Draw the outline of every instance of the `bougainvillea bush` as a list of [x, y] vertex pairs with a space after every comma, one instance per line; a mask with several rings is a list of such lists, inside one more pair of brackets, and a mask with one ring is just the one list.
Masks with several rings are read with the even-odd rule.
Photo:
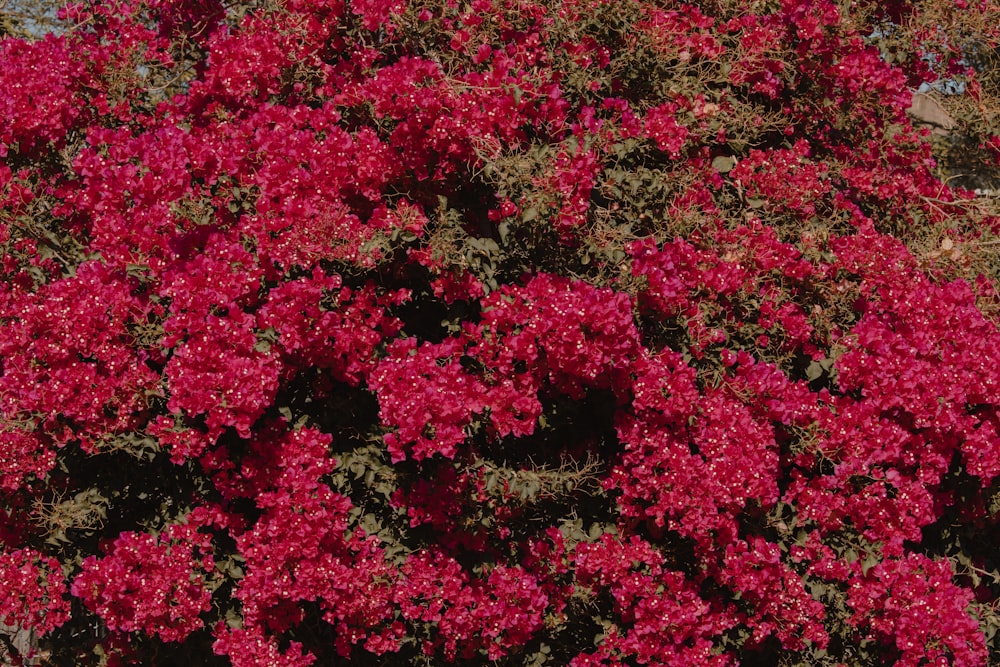
[[[13, 661], [58, 665], [869, 665], [980, 665], [1000, 661], [1000, 226], [994, 204], [939, 180], [928, 131], [914, 127], [905, 112], [920, 84], [951, 79], [974, 96], [977, 71], [962, 54], [1000, 44], [1000, 8], [990, 0], [902, 2], [807, 0], [395, 0], [284, 0], [226, 3], [208, 0], [87, 0], [62, 9], [60, 31], [0, 41], [0, 621], [35, 634], [31, 649], [3, 640]], [[983, 136], [978, 156], [1000, 157], [1000, 138]]]

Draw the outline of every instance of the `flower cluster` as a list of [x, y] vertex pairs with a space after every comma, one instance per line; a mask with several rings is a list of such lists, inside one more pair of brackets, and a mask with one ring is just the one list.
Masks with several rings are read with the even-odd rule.
[[211, 587], [215, 566], [211, 553], [211, 539], [207, 534], [199, 533], [196, 523], [171, 525], [157, 537], [146, 533], [122, 533], [107, 549], [103, 557], [88, 556], [81, 565], [81, 571], [72, 582], [70, 592], [101, 618], [108, 630], [127, 633], [139, 631], [158, 636], [165, 641], [179, 642], [205, 625], [200, 615], [211, 608]]
[[624, 628], [612, 626], [605, 640], [595, 653], [580, 653], [569, 663], [575, 667], [614, 664], [631, 657], [643, 664], [655, 661], [670, 665], [692, 664], [721, 665], [729, 664], [728, 658], [711, 652], [716, 639], [736, 622], [734, 611], [705, 601], [698, 595], [698, 582], [689, 580], [682, 573], [664, 568], [662, 556], [651, 546], [636, 539], [625, 543], [606, 536], [596, 543], [579, 545], [573, 555], [573, 562], [581, 585], [593, 590], [609, 589]]
[[856, 572], [851, 584], [849, 602], [854, 612], [852, 620], [857, 626], [883, 638], [888, 638], [899, 654], [897, 664], [904, 665], [932, 664], [979, 665], [986, 662], [986, 653], [977, 624], [965, 611], [972, 600], [970, 593], [953, 585], [951, 567], [947, 561], [935, 561], [917, 554], [911, 554], [903, 558], [885, 560], [864, 573]]
[[69, 620], [70, 604], [66, 597], [67, 589], [58, 561], [50, 557], [46, 557], [32, 548], [6, 551], [0, 554], [0, 577], [5, 589], [5, 596], [0, 608], [0, 620], [7, 626], [13, 626], [44, 634], [58, 628]]
[[752, 543], [739, 542], [727, 547], [720, 582], [740, 592], [749, 607], [749, 614], [754, 620], [752, 641], [760, 641], [770, 636], [775, 637], [786, 649], [801, 649], [807, 641], [823, 650], [829, 645], [829, 638], [822, 624], [825, 616], [823, 604], [812, 598], [805, 588], [799, 575], [782, 561], [779, 546], [756, 537]]
[[63, 144], [69, 131], [86, 124], [89, 101], [88, 89], [93, 90], [93, 73], [88, 71], [87, 60], [74, 53], [75, 45], [68, 38], [49, 35], [33, 44], [18, 40], [3, 40], [0, 44], [0, 58], [4, 63], [0, 78], [0, 85], [7, 91], [0, 99], [0, 115], [4, 120], [0, 127], [0, 142], [5, 148], [16, 147], [17, 151], [27, 154], [43, 152], [50, 144], [59, 146]]

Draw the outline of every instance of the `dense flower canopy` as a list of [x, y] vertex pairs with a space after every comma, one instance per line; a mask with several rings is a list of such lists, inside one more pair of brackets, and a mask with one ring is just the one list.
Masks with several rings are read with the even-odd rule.
[[983, 54], [1000, 46], [1000, 7], [991, 1], [673, 0], [259, 0], [87, 0], [64, 7], [58, 32], [0, 39], [0, 622], [37, 633], [33, 649], [7, 645], [11, 658], [48, 664], [389, 665], [979, 665], [1000, 660], [1000, 256], [1000, 221], [994, 204], [946, 182], [929, 130], [914, 126], [906, 111], [921, 84], [957, 81], [983, 117], [967, 124], [980, 164], [1000, 165], [1000, 132]]

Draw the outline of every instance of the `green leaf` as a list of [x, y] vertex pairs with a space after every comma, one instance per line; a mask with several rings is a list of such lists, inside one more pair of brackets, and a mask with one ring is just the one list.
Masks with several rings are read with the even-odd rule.
[[812, 361], [808, 366], [806, 370], [806, 376], [809, 381], [814, 381], [823, 376], [825, 370], [818, 361]]
[[736, 163], [735, 159], [729, 156], [718, 156], [712, 160], [712, 167], [720, 173], [727, 173], [732, 170]]
[[239, 629], [243, 627], [243, 617], [233, 609], [228, 609], [225, 616], [227, 627], [234, 629]]
[[867, 556], [862, 563], [862, 570], [863, 574], [867, 574], [869, 570], [880, 562], [878, 555], [872, 554]]
[[143, 264], [128, 264], [126, 267], [126, 274], [131, 277], [142, 278], [146, 276], [149, 272], [149, 267]]

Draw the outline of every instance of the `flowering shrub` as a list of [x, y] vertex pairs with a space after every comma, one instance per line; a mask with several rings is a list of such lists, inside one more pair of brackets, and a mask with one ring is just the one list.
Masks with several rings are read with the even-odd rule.
[[[0, 622], [38, 638], [28, 655], [6, 646], [14, 661], [69, 665], [205, 663], [215, 665], [413, 664], [600, 665], [983, 665], [1000, 659], [1000, 383], [999, 212], [939, 178], [932, 138], [905, 115], [915, 88], [940, 76], [961, 78], [969, 101], [985, 104], [991, 80], [972, 67], [1000, 44], [999, 22], [972, 21], [968, 2], [922, 2], [560, 0], [191, 2], [176, 0], [89, 0], [64, 7], [59, 34], [0, 39]], [[997, 16], [997, 7], [984, 0], [976, 15]], [[986, 139], [976, 159], [996, 160]]]

